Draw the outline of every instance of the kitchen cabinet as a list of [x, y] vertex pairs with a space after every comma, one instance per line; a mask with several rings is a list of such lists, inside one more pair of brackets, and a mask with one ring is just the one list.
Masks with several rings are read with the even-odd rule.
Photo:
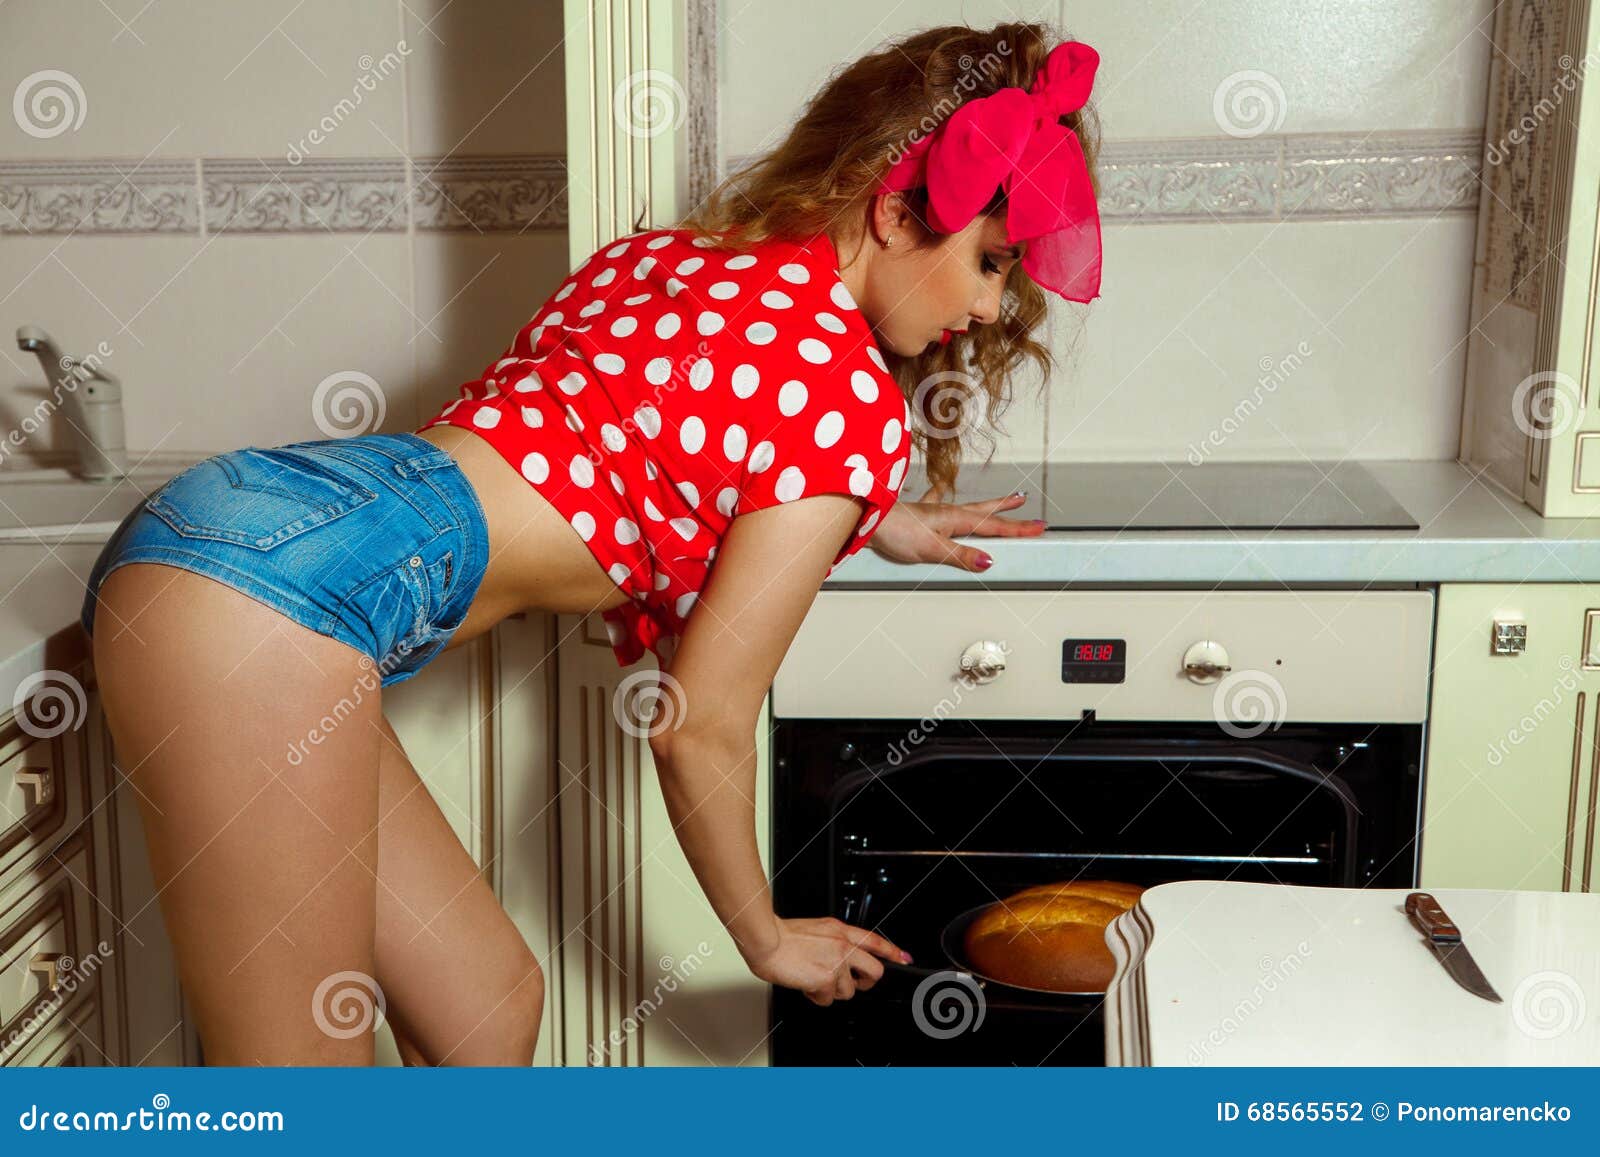
[[[1600, 584], [1443, 584], [1439, 589], [1430, 718], [1424, 784], [1421, 886], [1592, 892], [1600, 887], [1596, 823], [1600, 769]], [[1497, 623], [1509, 649], [1525, 646], [1521, 654], [1495, 654]]]

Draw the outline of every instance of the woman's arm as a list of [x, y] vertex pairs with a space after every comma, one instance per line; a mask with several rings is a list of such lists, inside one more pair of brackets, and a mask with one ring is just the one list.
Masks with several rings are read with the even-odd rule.
[[826, 1004], [870, 986], [883, 972], [875, 955], [908, 962], [909, 956], [881, 936], [831, 918], [784, 920], [774, 913], [768, 881], [760, 863], [755, 828], [755, 729], [760, 707], [780, 663], [846, 537], [853, 532], [862, 509], [857, 499], [840, 494], [820, 494], [737, 516], [724, 537], [710, 575], [662, 681], [662, 705], [650, 741], [666, 805], [678, 840], [708, 899], [755, 976], [804, 991], [815, 1003]]
[[897, 563], [927, 563], [942, 564], [980, 573], [988, 568], [987, 553], [977, 547], [954, 542], [954, 536], [975, 535], [994, 537], [1035, 537], [1046, 529], [1044, 520], [1021, 520], [1001, 516], [1001, 510], [1012, 509], [1026, 500], [1025, 491], [999, 498], [958, 504], [939, 501], [932, 487], [917, 501], [896, 501], [867, 545], [880, 556]]

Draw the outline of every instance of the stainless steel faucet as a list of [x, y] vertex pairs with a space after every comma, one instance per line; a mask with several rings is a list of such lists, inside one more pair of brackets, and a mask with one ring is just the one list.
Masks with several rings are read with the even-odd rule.
[[35, 353], [74, 430], [79, 476], [89, 482], [119, 479], [127, 474], [121, 380], [95, 362], [64, 356], [48, 333], [36, 326], [21, 325], [16, 333], [19, 350]]

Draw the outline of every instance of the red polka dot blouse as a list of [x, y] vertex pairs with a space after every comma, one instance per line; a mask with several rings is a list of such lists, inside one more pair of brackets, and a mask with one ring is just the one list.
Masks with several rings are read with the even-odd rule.
[[650, 649], [665, 663], [675, 648], [724, 534], [737, 514], [821, 493], [857, 495], [868, 505], [828, 572], [865, 544], [898, 495], [910, 457], [909, 407], [839, 273], [837, 253], [826, 233], [805, 242], [766, 240], [741, 251], [720, 248], [686, 230], [656, 229], [628, 236], [592, 255], [573, 271], [500, 357], [419, 430], [445, 422], [479, 433], [564, 516], [630, 601], [602, 615], [619, 665], [628, 666]]

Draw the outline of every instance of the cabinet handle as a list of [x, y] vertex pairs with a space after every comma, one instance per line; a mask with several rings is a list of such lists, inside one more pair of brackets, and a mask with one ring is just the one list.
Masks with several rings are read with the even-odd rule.
[[1594, 751], [1590, 772], [1586, 830], [1582, 863], [1582, 892], [1589, 893], [1591, 889], [1591, 874], [1593, 869], [1597, 800], [1600, 796], [1600, 695], [1596, 697], [1596, 733], [1592, 743]]
[[[1586, 693], [1580, 690], [1577, 695], [1569, 793], [1568, 823], [1564, 847], [1561, 891], [1570, 891], [1573, 853], [1576, 837], [1578, 793], [1581, 764], [1583, 717]], [[1597, 695], [1597, 713], [1600, 713], [1600, 695]]]
[[33, 792], [33, 806], [38, 807], [50, 802], [53, 798], [54, 778], [51, 767], [39, 767], [21, 766], [14, 771], [14, 780], [23, 790]]
[[33, 955], [29, 962], [29, 971], [43, 973], [45, 977], [45, 992], [53, 992], [58, 984], [58, 970], [63, 954], [52, 952], [41, 952]]

